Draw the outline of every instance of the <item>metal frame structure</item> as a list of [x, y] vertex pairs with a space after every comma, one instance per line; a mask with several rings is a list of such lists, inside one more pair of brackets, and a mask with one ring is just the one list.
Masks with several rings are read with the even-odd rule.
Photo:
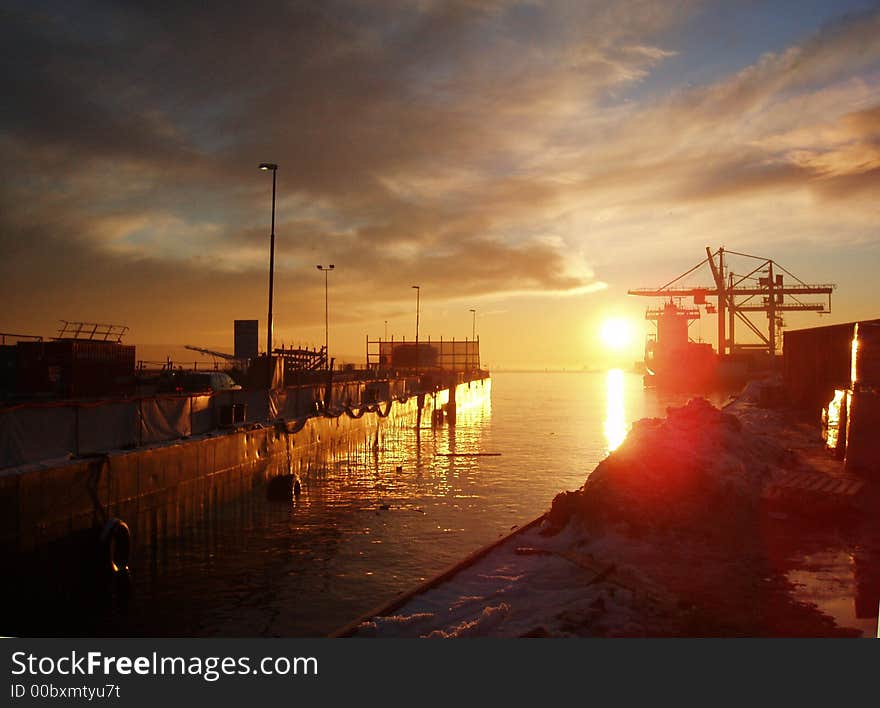
[[[429, 337], [425, 340], [419, 341], [393, 338], [371, 340], [367, 335], [366, 340], [366, 365], [368, 369], [382, 368], [381, 358], [383, 346], [393, 349], [395, 345], [432, 346], [437, 347], [438, 359], [434, 365], [421, 367], [418, 361], [413, 369], [418, 370], [422, 368], [431, 369], [442, 369], [456, 371], [466, 371], [479, 370], [481, 366], [480, 362], [479, 337], [472, 339], [445, 339], [433, 340]], [[465, 351], [458, 353], [463, 344]]]
[[20, 334], [4, 332], [0, 332], [0, 345], [7, 345], [6, 339], [8, 338], [14, 340], [15, 342], [23, 340], [30, 341], [35, 341], [39, 342], [43, 341], [43, 337], [39, 335]]
[[329, 362], [326, 349], [323, 347], [311, 349], [287, 347], [274, 348], [273, 354], [282, 358], [284, 362], [285, 372], [290, 371], [315, 371], [329, 369]]
[[112, 341], [120, 344], [123, 337], [129, 328], [127, 326], [111, 324], [86, 322], [72, 322], [65, 320], [59, 320], [62, 324], [55, 339], [62, 340]]
[[[706, 246], [707, 258], [659, 288], [640, 288], [628, 290], [628, 294], [647, 297], [678, 298], [693, 297], [695, 306], [706, 305], [706, 313], [718, 315], [718, 354], [723, 355], [752, 350], [775, 354], [778, 348], [779, 332], [784, 325], [781, 313], [795, 311], [825, 314], [831, 312], [831, 296], [836, 284], [807, 284], [772, 259], [726, 250], [722, 247], [714, 252]], [[708, 263], [715, 286], [688, 287], [676, 284]], [[725, 262], [725, 254], [756, 260], [758, 264], [745, 275], [733, 274]], [[737, 344], [735, 340], [735, 324], [737, 319], [760, 340], [758, 344]], [[762, 312], [768, 316], [767, 335], [745, 313]], [[806, 295], [827, 295], [827, 303], [802, 302], [798, 297]], [[717, 298], [717, 307], [706, 301], [708, 297]], [[794, 283], [785, 284], [784, 275], [792, 279]]]

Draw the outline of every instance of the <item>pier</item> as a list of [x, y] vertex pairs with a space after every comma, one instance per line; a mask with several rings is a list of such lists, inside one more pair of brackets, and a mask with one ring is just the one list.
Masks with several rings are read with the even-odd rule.
[[[184, 435], [131, 447], [119, 447], [8, 467], [0, 472], [3, 562], [20, 581], [4, 587], [3, 599], [38, 615], [40, 603], [51, 600], [76, 608], [85, 597], [103, 596], [102, 602], [113, 602], [119, 570], [125, 570], [127, 559], [142, 547], [155, 547], [182, 534], [189, 525], [206, 522], [224, 506], [250, 494], [293, 494], [313, 473], [331, 466], [334, 460], [391, 445], [403, 429], [454, 421], [454, 407], [487, 395], [490, 385], [486, 372], [436, 375], [422, 388], [418, 379], [335, 383], [327, 405], [309, 404], [310, 414], [215, 426], [202, 433], [187, 427]], [[306, 393], [287, 390], [283, 392], [226, 392], [205, 397], [177, 397], [176, 407], [183, 410], [193, 407], [193, 398], [209, 398], [200, 409], [206, 419], [235, 400], [264, 398], [266, 406], [305, 400]], [[117, 560], [108, 533], [115, 533], [120, 521], [125, 525], [127, 549]], [[106, 404], [148, 411], [162, 406], [162, 398]], [[54, 407], [23, 409], [27, 415], [59, 415]], [[153, 429], [141, 419], [139, 428]], [[2, 414], [8, 416], [18, 413], [14, 408]], [[108, 563], [118, 565], [110, 573]], [[186, 426], [194, 425], [185, 415]]]

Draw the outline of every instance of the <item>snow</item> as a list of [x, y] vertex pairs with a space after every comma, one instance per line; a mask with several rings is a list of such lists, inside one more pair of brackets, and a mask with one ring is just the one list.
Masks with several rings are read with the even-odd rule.
[[[813, 426], [794, 424], [782, 410], [761, 407], [761, 384], [753, 384], [732, 404], [720, 411], [699, 397], [680, 409], [668, 409], [666, 419], [646, 419], [635, 423], [625, 442], [593, 471], [579, 491], [559, 494], [542, 524], [512, 536], [450, 578], [409, 600], [391, 616], [373, 617], [358, 627], [354, 636], [451, 638], [455, 637], [640, 636], [851, 636], [871, 632], [877, 620], [845, 622], [855, 580], [838, 567], [822, 566], [810, 576], [802, 547], [813, 544], [837, 559], [847, 543], [864, 543], [864, 538], [845, 537], [826, 516], [818, 526], [792, 509], [767, 509], [766, 488], [785, 474], [817, 473], [809, 457], [822, 461], [824, 475], [837, 461], [827, 462]], [[819, 602], [811, 602], [809, 587], [825, 593]], [[830, 608], [838, 608], [837, 618], [828, 614]], [[829, 529], [839, 537], [829, 541]]]

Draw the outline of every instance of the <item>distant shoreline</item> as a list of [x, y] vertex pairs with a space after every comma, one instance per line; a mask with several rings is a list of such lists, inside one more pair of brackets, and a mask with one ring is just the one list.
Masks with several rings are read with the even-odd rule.
[[491, 373], [556, 373], [579, 374], [605, 373], [611, 370], [621, 370], [627, 373], [642, 373], [636, 371], [630, 366], [609, 366], [605, 368], [575, 369], [539, 369], [499, 368], [487, 367]]

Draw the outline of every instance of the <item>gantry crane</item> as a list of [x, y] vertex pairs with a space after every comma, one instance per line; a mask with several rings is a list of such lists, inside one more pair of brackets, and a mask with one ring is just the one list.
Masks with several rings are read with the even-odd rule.
[[[695, 306], [705, 305], [707, 313], [718, 313], [718, 354], [724, 355], [753, 349], [775, 355], [778, 347], [778, 333], [784, 324], [781, 313], [790, 311], [828, 313], [831, 309], [831, 296], [836, 284], [807, 284], [771, 259], [730, 251], [720, 248], [714, 253], [706, 246], [707, 257], [687, 271], [659, 288], [641, 288], [628, 290], [629, 294], [638, 296], [672, 298], [693, 297]], [[708, 263], [715, 284], [711, 286], [688, 287], [676, 284]], [[756, 260], [758, 264], [745, 275], [733, 274], [725, 262], [725, 254]], [[754, 344], [736, 344], [735, 339], [735, 323], [738, 318], [761, 342]], [[765, 312], [768, 319], [766, 335], [747, 315], [753, 312]], [[827, 303], [803, 302], [798, 297], [807, 295], [827, 295]], [[706, 301], [710, 297], [717, 298], [717, 307]], [[795, 282], [784, 282], [784, 275]]]

